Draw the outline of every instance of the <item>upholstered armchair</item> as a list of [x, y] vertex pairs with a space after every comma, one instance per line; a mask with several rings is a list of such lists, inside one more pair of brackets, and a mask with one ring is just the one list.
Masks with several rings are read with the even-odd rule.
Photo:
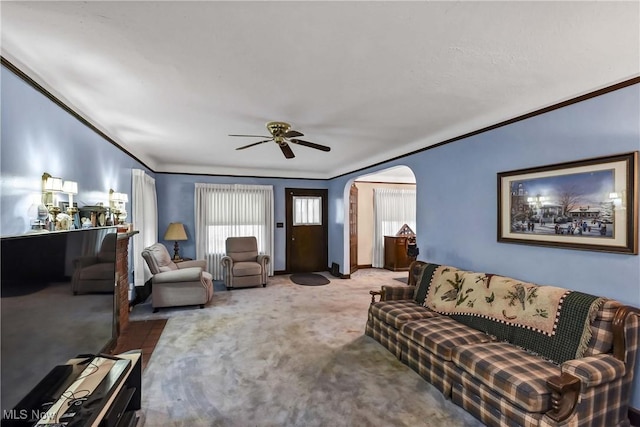
[[266, 286], [267, 280], [267, 266], [271, 258], [267, 255], [258, 255], [257, 242], [256, 237], [231, 237], [226, 239], [226, 255], [221, 260], [221, 264], [223, 268], [224, 278], [225, 284], [228, 290], [238, 287]]
[[193, 260], [174, 263], [164, 244], [156, 243], [144, 249], [142, 254], [152, 274], [152, 307], [156, 313], [160, 307], [199, 305], [201, 309], [210, 301], [213, 295], [213, 283], [211, 274], [207, 270], [206, 260]]
[[106, 292], [114, 292], [116, 280], [116, 269], [115, 265], [116, 261], [116, 247], [117, 233], [108, 233], [104, 238], [101, 244], [99, 252], [95, 255], [83, 255], [73, 260], [74, 270], [72, 276], [71, 286], [73, 294], [83, 293]]

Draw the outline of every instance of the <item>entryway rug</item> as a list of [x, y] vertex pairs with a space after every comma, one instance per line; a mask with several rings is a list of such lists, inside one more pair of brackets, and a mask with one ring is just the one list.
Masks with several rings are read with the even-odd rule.
[[290, 276], [290, 280], [295, 283], [300, 285], [313, 286], [317, 286], [326, 285], [330, 283], [329, 279], [322, 275], [313, 273], [295, 273]]

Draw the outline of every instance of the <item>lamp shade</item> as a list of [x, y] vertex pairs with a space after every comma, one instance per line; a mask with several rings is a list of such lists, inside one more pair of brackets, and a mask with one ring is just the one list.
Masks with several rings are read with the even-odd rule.
[[62, 191], [63, 187], [63, 182], [62, 178], [54, 177], [49, 176], [46, 180], [44, 186], [45, 191], [58, 192]]
[[175, 241], [182, 241], [187, 240], [187, 236], [184, 227], [182, 223], [177, 222], [175, 223], [170, 223], [164, 236], [164, 240]]
[[113, 202], [124, 203], [128, 202], [128, 195], [125, 193], [124, 193], [115, 192], [111, 193], [111, 199]]
[[62, 192], [75, 195], [78, 194], [78, 183], [73, 181], [64, 181], [62, 188]]

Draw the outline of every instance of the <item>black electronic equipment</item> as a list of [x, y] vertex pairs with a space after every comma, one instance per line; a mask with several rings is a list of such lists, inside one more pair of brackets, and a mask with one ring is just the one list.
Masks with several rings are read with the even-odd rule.
[[102, 427], [117, 427], [134, 426], [137, 420], [136, 410], [140, 409], [141, 393], [141, 351], [132, 351], [116, 356], [101, 355], [95, 356], [84, 356], [71, 359], [64, 365], [57, 366], [25, 396], [15, 408], [5, 412], [1, 423], [1, 427], [88, 427], [96, 424]]
[[[110, 350], [115, 344], [115, 318], [116, 304], [114, 293], [90, 293], [74, 295], [71, 289], [71, 278], [73, 274], [75, 261], [81, 257], [96, 256], [106, 235], [117, 231], [115, 227], [104, 227], [69, 231], [42, 232], [2, 238], [0, 250], [1, 353], [2, 367], [0, 381], [0, 410], [3, 418], [24, 418], [27, 414], [14, 412], [16, 408], [37, 405], [33, 402], [24, 402], [26, 398], [46, 401], [48, 391], [62, 385], [68, 379], [67, 366], [56, 367], [77, 354], [98, 354]], [[113, 259], [111, 276], [115, 278], [116, 265]], [[39, 389], [37, 395], [27, 396], [32, 389]]]

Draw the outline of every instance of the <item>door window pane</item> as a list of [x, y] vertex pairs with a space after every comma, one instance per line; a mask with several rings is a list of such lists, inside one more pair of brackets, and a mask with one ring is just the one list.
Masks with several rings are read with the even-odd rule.
[[322, 197], [300, 196], [293, 196], [293, 226], [306, 225], [322, 225], [321, 213], [322, 203]]

